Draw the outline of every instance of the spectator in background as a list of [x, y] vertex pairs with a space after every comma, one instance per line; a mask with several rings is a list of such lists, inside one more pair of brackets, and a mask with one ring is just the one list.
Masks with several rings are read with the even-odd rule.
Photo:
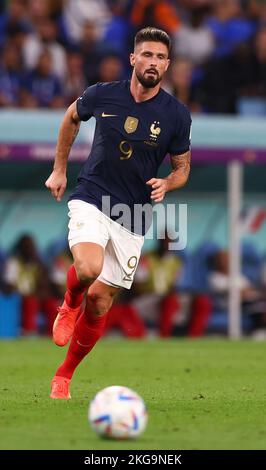
[[62, 16], [62, 23], [64, 24], [64, 28], [68, 36], [68, 44], [72, 45], [76, 45], [81, 41], [83, 28], [85, 23], [89, 22], [95, 25], [98, 41], [102, 38], [107, 25], [110, 20], [110, 12], [108, 8], [106, 0], [89, 0], [90, 4], [88, 6], [88, 0], [65, 0]]
[[[228, 300], [230, 282], [229, 271], [229, 253], [225, 250], [220, 250], [211, 261], [212, 270], [209, 276], [209, 284], [212, 297], [212, 310], [215, 312], [228, 312], [229, 304], [228, 305], [229, 299]], [[249, 315], [252, 322], [252, 328], [253, 330], [259, 327], [266, 327], [266, 296], [259, 286], [255, 286], [247, 277], [242, 274], [240, 274], [239, 278], [235, 280], [236, 284], [240, 291], [242, 307], [242, 314]]]
[[[229, 253], [225, 250], [220, 250], [209, 263], [213, 267], [209, 276], [209, 282], [210, 288], [213, 293], [219, 295], [217, 299], [221, 309], [226, 309], [228, 305], [228, 294], [230, 282], [229, 275]], [[242, 296], [245, 299], [249, 294], [250, 290], [252, 286], [250, 281], [242, 273], [237, 281], [239, 289], [241, 290]]]
[[[242, 112], [243, 106], [243, 99], [258, 97], [265, 100], [266, 96], [266, 27], [262, 27], [255, 36], [254, 45], [244, 43], [238, 46], [231, 55], [220, 58], [215, 58], [209, 61], [205, 68], [205, 75], [200, 86], [200, 94], [204, 109], [211, 112], [222, 113], [234, 113], [237, 111]], [[258, 103], [258, 113], [261, 108]]]
[[6, 262], [3, 278], [6, 284], [21, 294], [23, 298], [22, 303], [22, 329], [25, 334], [38, 334], [38, 315], [40, 311], [45, 315], [46, 323], [46, 333], [51, 334], [58, 304], [57, 300], [53, 294], [47, 271], [40, 258], [33, 238], [29, 235], [23, 235], [18, 241], [13, 251], [12, 255]]
[[66, 288], [66, 279], [67, 273], [70, 267], [73, 262], [73, 259], [70, 251], [67, 244], [67, 246], [54, 256], [50, 268], [50, 277], [54, 287], [54, 290], [59, 300], [63, 299]]
[[[232, 58], [234, 70], [238, 71], [238, 80], [235, 87], [237, 92], [236, 106], [236, 110], [239, 114], [258, 115], [266, 115], [266, 27], [264, 26], [259, 29], [256, 35], [253, 48], [249, 47], [246, 52], [243, 58], [242, 58], [239, 50]], [[243, 44], [242, 49], [245, 47]]]
[[191, 10], [190, 21], [181, 25], [174, 37], [173, 47], [175, 55], [185, 57], [191, 61], [195, 65], [200, 65], [204, 64], [214, 51], [215, 43], [213, 34], [209, 27], [204, 22], [210, 8], [202, 7]]
[[195, 90], [192, 83], [193, 65], [189, 59], [182, 57], [177, 57], [173, 62], [170, 69], [170, 85], [169, 92], [176, 98], [183, 103], [188, 106], [191, 111], [196, 112], [201, 111], [201, 107], [200, 103], [197, 98], [196, 88]]
[[119, 55], [123, 62], [124, 68], [128, 70], [130, 75], [130, 69], [128, 65], [128, 52], [131, 48], [131, 44], [133, 43], [134, 29], [128, 18], [127, 11], [128, 3], [123, 0], [108, 0], [108, 4], [112, 17], [105, 30], [103, 38], [103, 42], [112, 48], [113, 52]]
[[182, 270], [182, 262], [175, 252], [168, 250], [168, 244], [170, 240], [166, 234], [166, 238], [161, 240], [157, 251], [144, 254], [141, 258], [135, 276], [133, 286], [133, 292], [134, 298], [132, 303], [139, 312], [146, 324], [147, 328], [163, 337], [171, 336], [183, 320], [181, 312], [181, 305], [179, 296], [175, 289], [176, 281]]
[[25, 78], [24, 87], [22, 94], [22, 103], [24, 107], [30, 107], [60, 108], [64, 107], [64, 102], [63, 91], [59, 79], [52, 73], [52, 59], [49, 50], [44, 50], [41, 54], [36, 68]]
[[222, 57], [231, 54], [237, 46], [244, 42], [251, 40], [255, 32], [256, 26], [250, 19], [243, 17], [243, 9], [242, 11], [240, 0], [216, 0], [213, 4], [213, 14], [206, 22], [213, 34], [215, 39], [216, 45], [214, 53], [216, 57]]
[[121, 334], [126, 337], [135, 338], [142, 338], [147, 335], [147, 331], [146, 327], [145, 322], [135, 306], [130, 300], [132, 296], [127, 292], [120, 292], [117, 299], [116, 298], [114, 302], [108, 313], [105, 331], [107, 334], [116, 330]]
[[88, 85], [92, 85], [98, 81], [98, 72], [99, 66], [103, 53], [105, 49], [103, 45], [97, 36], [97, 30], [95, 24], [87, 20], [83, 25], [82, 33], [81, 38], [78, 44], [78, 47], [83, 57], [84, 65], [84, 71], [86, 80]]
[[[11, 44], [16, 48], [18, 55], [22, 57], [23, 48], [28, 36], [29, 32], [23, 27], [18, 25], [19, 26], [13, 26], [7, 29], [7, 40], [3, 49], [5, 48], [7, 44]], [[23, 61], [21, 61], [21, 69], [23, 69], [24, 65]]]
[[50, 4], [49, 0], [26, 0], [27, 4], [27, 13], [33, 27], [37, 24], [42, 23], [40, 22], [50, 17]]
[[123, 64], [121, 60], [118, 55], [113, 54], [109, 54], [111, 55], [106, 55], [101, 61], [99, 65], [99, 70], [98, 74], [100, 83], [101, 82], [108, 82], [120, 80], [123, 78]]
[[263, 26], [266, 22], [266, 1], [264, 0], [243, 0], [242, 2], [245, 9], [245, 11], [247, 15], [250, 19], [255, 21], [259, 24]]
[[174, 6], [170, 4], [167, 0], [135, 0], [132, 4], [132, 8], [130, 18], [133, 26], [137, 29], [151, 25], [160, 28], [164, 30], [170, 35], [174, 35], [180, 26], [180, 19]]
[[255, 38], [254, 57], [254, 63], [249, 63], [250, 68], [253, 73], [253, 94], [266, 98], [266, 24], [259, 29], [257, 33]]
[[4, 49], [2, 53], [1, 61], [0, 66], [0, 107], [15, 107], [19, 106], [20, 102], [21, 88], [22, 83], [21, 68], [21, 57], [18, 50], [9, 42]]
[[67, 61], [67, 73], [64, 84], [64, 93], [67, 106], [77, 99], [82, 93], [86, 86], [84, 75], [84, 65], [83, 56], [79, 52], [74, 50], [68, 52]]
[[31, 23], [27, 15], [27, 0], [9, 0], [6, 11], [0, 15], [0, 47], [3, 47], [8, 39], [10, 32], [18, 29], [22, 30], [26, 32], [30, 32], [32, 28]]
[[32, 34], [28, 35], [23, 46], [23, 58], [27, 69], [32, 69], [36, 67], [40, 56], [44, 49], [49, 51], [51, 56], [51, 65], [53, 74], [57, 76], [63, 83], [67, 74], [66, 52], [62, 45], [57, 42], [57, 26], [56, 22], [48, 18], [44, 18], [34, 25], [35, 30]]
[[63, 4], [65, 0], [27, 0], [27, 11], [32, 24], [34, 25], [48, 18], [55, 18], [60, 16], [62, 10]]
[[[22, 56], [19, 73], [23, 76], [36, 68], [41, 53], [49, 48], [52, 59], [52, 71], [62, 83], [66, 105], [79, 95], [81, 89], [107, 77], [107, 82], [114, 77], [127, 78], [130, 73], [128, 55], [136, 28], [149, 24], [157, 25], [169, 32], [173, 40], [173, 56], [182, 62], [176, 66], [181, 78], [171, 75], [165, 89], [171, 91], [177, 96], [187, 96], [186, 103], [194, 112], [235, 114], [242, 113], [265, 114], [266, 104], [265, 97], [264, 36], [263, 32], [266, 22], [266, 1], [260, 0], [159, 0], [9, 0], [0, 14], [0, 49], [4, 55], [5, 48], [11, 43]], [[14, 72], [11, 79], [1, 70], [3, 89], [15, 89]], [[20, 104], [18, 95], [13, 104], [7, 101], [6, 106], [16, 106]], [[80, 51], [82, 60], [73, 51]], [[83, 65], [84, 79], [81, 74], [81, 61]], [[191, 85], [185, 83], [189, 78]], [[252, 43], [257, 30], [256, 40]]]

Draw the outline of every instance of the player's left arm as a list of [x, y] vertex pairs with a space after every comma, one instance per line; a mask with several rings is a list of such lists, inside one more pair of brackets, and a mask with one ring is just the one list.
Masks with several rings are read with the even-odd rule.
[[170, 155], [172, 171], [167, 177], [162, 179], [158, 178], [152, 178], [146, 183], [152, 187], [151, 198], [155, 202], [160, 202], [164, 199], [166, 192], [174, 190], [179, 188], [185, 185], [189, 176], [190, 170], [191, 150], [179, 155]]

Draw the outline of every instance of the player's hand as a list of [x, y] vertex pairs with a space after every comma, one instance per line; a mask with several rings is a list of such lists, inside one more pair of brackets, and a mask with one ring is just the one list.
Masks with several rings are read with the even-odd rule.
[[66, 174], [58, 171], [54, 170], [46, 181], [45, 185], [50, 191], [53, 197], [59, 202], [60, 202], [63, 195], [65, 191], [67, 185], [67, 181]]
[[151, 198], [155, 202], [162, 202], [168, 189], [167, 181], [165, 179], [153, 178], [145, 183], [152, 187]]

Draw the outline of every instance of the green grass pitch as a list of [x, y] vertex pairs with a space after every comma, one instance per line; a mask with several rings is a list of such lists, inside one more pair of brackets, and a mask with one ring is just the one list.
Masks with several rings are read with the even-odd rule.
[[[0, 449], [82, 449], [86, 450], [111, 449], [161, 449], [165, 450], [206, 449], [266, 449], [266, 347], [264, 342], [255, 342], [246, 340], [233, 342], [215, 339], [201, 340], [167, 340], [129, 341], [121, 339], [103, 339], [78, 368], [72, 382], [72, 400], [67, 402], [49, 400], [50, 381], [57, 366], [63, 358], [66, 350], [58, 348], [49, 340], [0, 341]], [[109, 385], [124, 385], [132, 388], [142, 396], [147, 404], [149, 415], [148, 427], [143, 435], [134, 441], [113, 441], [99, 439], [90, 428], [87, 421], [87, 411], [89, 402], [96, 392]]]

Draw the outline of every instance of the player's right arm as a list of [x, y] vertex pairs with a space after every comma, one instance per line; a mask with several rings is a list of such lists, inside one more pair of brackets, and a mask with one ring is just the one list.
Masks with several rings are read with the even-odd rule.
[[66, 169], [67, 171], [67, 164], [70, 151], [76, 137], [79, 131], [81, 120], [78, 114], [76, 101], [70, 105], [65, 114], [60, 127], [56, 148], [56, 152], [53, 171], [45, 183], [45, 186], [50, 190], [52, 195], [59, 202], [64, 194], [67, 184]]

